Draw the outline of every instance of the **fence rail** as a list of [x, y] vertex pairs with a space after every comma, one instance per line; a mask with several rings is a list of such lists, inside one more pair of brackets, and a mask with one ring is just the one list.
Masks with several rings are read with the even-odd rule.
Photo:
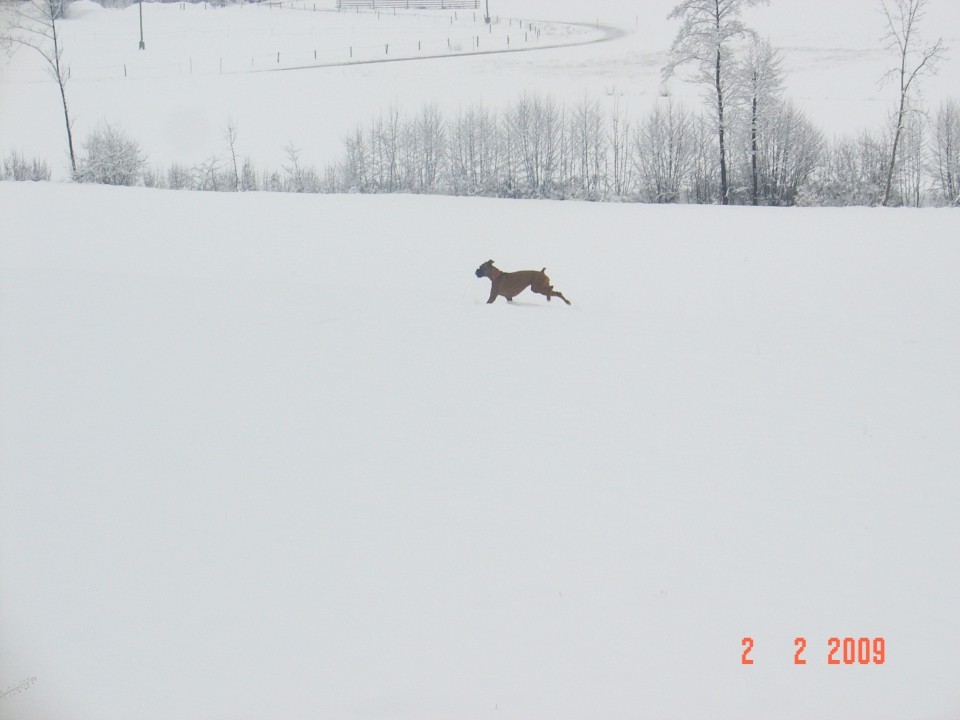
[[426, 8], [447, 9], [479, 9], [479, 0], [337, 0], [337, 9], [364, 7], [375, 8], [411, 8], [422, 9]]

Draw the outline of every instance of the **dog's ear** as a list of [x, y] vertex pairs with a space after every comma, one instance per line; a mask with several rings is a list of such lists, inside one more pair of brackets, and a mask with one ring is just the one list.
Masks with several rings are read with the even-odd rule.
[[494, 264], [494, 262], [491, 258], [491, 260], [488, 260], [487, 264], [492, 265]]

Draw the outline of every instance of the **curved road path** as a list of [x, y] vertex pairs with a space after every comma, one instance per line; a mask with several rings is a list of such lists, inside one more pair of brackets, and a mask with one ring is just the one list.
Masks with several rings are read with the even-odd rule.
[[531, 21], [547, 24], [589, 28], [603, 32], [603, 36], [581, 41], [549, 44], [534, 47], [514, 48], [495, 50], [481, 50], [468, 52], [422, 55], [403, 57], [357, 60], [352, 60], [341, 62], [323, 62], [289, 67], [260, 69], [253, 72], [282, 72], [320, 68], [403, 62], [433, 59], [466, 58], [484, 55], [529, 52], [589, 45], [617, 40], [627, 35], [627, 31], [617, 27], [592, 23], [541, 21]]

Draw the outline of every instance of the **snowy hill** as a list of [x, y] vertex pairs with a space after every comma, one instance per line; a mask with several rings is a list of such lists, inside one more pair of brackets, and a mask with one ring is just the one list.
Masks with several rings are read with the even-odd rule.
[[[537, 93], [573, 104], [587, 97], [609, 104], [617, 97], [632, 117], [642, 117], [665, 92], [691, 107], [700, 107], [701, 89], [678, 78], [662, 88], [661, 71], [679, 23], [666, 19], [676, 0], [495, 0], [490, 11], [500, 20], [490, 37], [481, 18], [426, 13], [337, 15], [333, 0], [309, 1], [317, 11], [249, 5], [221, 8], [195, 3], [144, 3], [145, 51], [139, 51], [138, 6], [110, 10], [79, 0], [62, 23], [65, 61], [72, 68], [68, 91], [78, 149], [102, 121], [119, 126], [140, 143], [150, 162], [164, 169], [174, 162], [190, 166], [227, 154], [224, 133], [231, 121], [239, 130], [237, 149], [261, 167], [278, 168], [287, 160], [284, 149], [289, 143], [300, 149], [304, 164], [321, 166], [341, 158], [343, 138], [392, 106], [415, 115], [424, 105], [435, 104], [449, 115], [478, 103], [490, 108], [504, 107], [525, 93]], [[745, 20], [784, 52], [787, 93], [828, 137], [882, 128], [895, 108], [897, 89], [880, 81], [897, 62], [881, 41], [885, 25], [875, 0], [778, 0], [769, 6], [750, 9]], [[55, 179], [65, 177], [66, 147], [59, 95], [36, 54], [22, 50], [10, 58], [0, 54], [0, 151], [42, 157], [53, 166]], [[609, 43], [465, 58], [475, 37], [492, 38], [503, 48], [507, 34], [519, 46], [522, 21], [528, 29], [531, 21], [576, 22], [617, 29]], [[922, 28], [927, 37], [943, 36], [948, 46], [960, 48], [960, 4], [950, 0], [932, 2]], [[937, 75], [923, 79], [924, 102], [930, 110], [956, 93], [960, 52], [951, 52]], [[343, 60], [380, 58], [385, 44], [402, 57], [448, 50], [453, 56], [442, 60], [354, 65], [288, 71], [284, 68]], [[544, 25], [544, 36], [523, 41], [524, 47], [592, 37], [589, 28]]]
[[[0, 186], [0, 498], [0, 609], [3, 619], [2, 685], [37, 676], [29, 691], [0, 700], [2, 717], [80, 719], [331, 718], [953, 718], [960, 710], [954, 651], [960, 641], [957, 519], [960, 421], [960, 294], [955, 211], [763, 210], [425, 198], [185, 193], [7, 182]], [[531, 295], [485, 305], [489, 284], [472, 271], [490, 257], [504, 270], [543, 267], [573, 306]], [[843, 638], [867, 638], [869, 653], [844, 656]], [[796, 637], [806, 638], [805, 666], [794, 665]], [[753, 638], [752, 666], [742, 665], [744, 637]]]

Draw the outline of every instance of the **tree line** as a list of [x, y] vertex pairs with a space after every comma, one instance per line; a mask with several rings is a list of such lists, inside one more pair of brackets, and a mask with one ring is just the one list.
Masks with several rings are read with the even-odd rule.
[[[503, 110], [475, 104], [448, 117], [434, 104], [407, 115], [394, 106], [359, 126], [342, 143], [339, 159], [320, 168], [307, 163], [293, 143], [286, 146], [286, 160], [279, 168], [262, 169], [240, 151], [240, 129], [233, 122], [223, 131], [223, 151], [195, 165], [173, 164], [165, 168], [151, 165], [137, 142], [117, 127], [104, 123], [89, 135], [78, 154], [76, 181], [207, 191], [267, 191], [313, 193], [392, 193], [666, 203], [727, 203], [775, 206], [812, 205], [883, 205], [887, 189], [887, 160], [894, 127], [885, 134], [864, 133], [827, 140], [792, 101], [779, 101], [771, 111], [743, 113], [740, 123], [727, 126], [727, 186], [725, 192], [718, 162], [717, 130], [708, 115], [668, 98], [660, 98], [652, 110], [639, 118], [628, 114], [622, 98], [615, 97], [606, 105], [587, 97], [571, 106], [544, 95], [523, 95]], [[900, 132], [900, 145], [887, 205], [960, 205], [960, 103], [950, 100], [931, 115], [911, 114]], [[0, 176], [10, 179], [48, 179], [49, 166], [13, 153], [5, 158]]]

